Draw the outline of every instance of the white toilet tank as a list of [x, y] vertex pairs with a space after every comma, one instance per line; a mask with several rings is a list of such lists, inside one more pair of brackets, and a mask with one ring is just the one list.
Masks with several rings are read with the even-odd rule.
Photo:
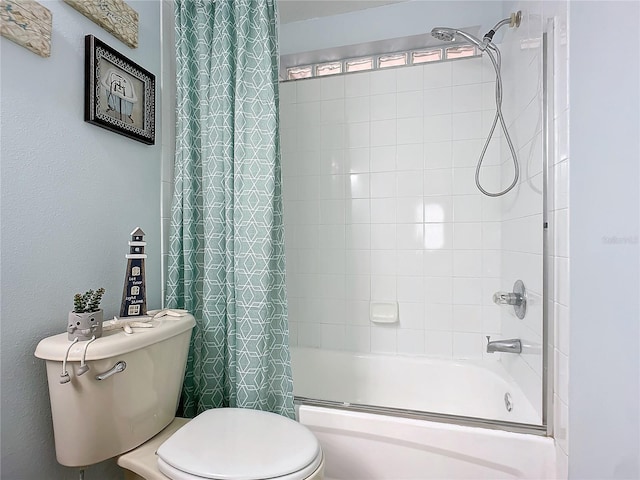
[[[127, 335], [121, 329], [108, 332], [88, 346], [85, 359], [91, 370], [79, 377], [77, 373], [86, 342], [77, 342], [70, 350], [66, 368], [72, 378], [69, 383], [61, 384], [62, 362], [70, 344], [65, 333], [46, 338], [39, 343], [35, 352], [36, 357], [46, 360], [57, 459], [60, 464], [72, 467], [83, 467], [111, 458], [138, 446], [161, 431], [174, 419], [180, 395], [192, 329], [196, 323], [192, 315], [180, 317], [167, 317], [152, 321], [154, 328], [135, 329], [135, 334]], [[101, 380], [95, 378], [115, 367], [118, 362], [126, 362], [126, 369]]]

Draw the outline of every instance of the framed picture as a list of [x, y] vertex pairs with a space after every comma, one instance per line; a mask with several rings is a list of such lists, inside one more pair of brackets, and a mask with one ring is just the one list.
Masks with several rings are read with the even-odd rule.
[[86, 35], [85, 40], [85, 121], [128, 137], [150, 145], [155, 144], [155, 76], [145, 69], [125, 57], [92, 35]]

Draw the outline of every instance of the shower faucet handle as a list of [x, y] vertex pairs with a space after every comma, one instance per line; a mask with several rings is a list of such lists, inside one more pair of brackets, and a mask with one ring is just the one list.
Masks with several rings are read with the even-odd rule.
[[522, 304], [524, 300], [522, 295], [512, 292], [496, 292], [493, 296], [493, 302], [498, 305], [514, 305], [518, 306]]
[[513, 292], [496, 292], [493, 296], [493, 302], [498, 305], [509, 305], [513, 306], [515, 314], [519, 319], [523, 319], [526, 314], [527, 300], [527, 296], [526, 289], [522, 280], [518, 280], [514, 283]]

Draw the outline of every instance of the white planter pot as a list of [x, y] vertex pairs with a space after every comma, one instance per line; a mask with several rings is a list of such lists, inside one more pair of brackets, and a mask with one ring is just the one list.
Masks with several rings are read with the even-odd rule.
[[77, 338], [81, 341], [91, 340], [94, 335], [97, 339], [102, 336], [103, 310], [101, 309], [95, 312], [89, 312], [81, 313], [69, 312], [67, 327], [68, 339], [71, 340]]

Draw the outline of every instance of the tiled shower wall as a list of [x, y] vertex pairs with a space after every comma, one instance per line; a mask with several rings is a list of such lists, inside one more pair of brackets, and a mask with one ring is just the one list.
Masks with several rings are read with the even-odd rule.
[[[474, 183], [475, 164], [494, 115], [494, 72], [486, 59], [473, 58], [454, 61], [281, 83], [281, 129], [288, 296], [291, 339], [293, 345], [365, 352], [420, 354], [449, 358], [483, 358], [487, 335], [500, 336], [500, 309], [492, 304], [492, 294], [501, 287], [502, 202], [479, 194]], [[370, 302], [395, 302], [399, 303], [399, 323], [388, 326], [369, 322]], [[487, 154], [482, 175], [486, 188], [497, 189], [500, 181], [500, 144], [494, 141]]]

